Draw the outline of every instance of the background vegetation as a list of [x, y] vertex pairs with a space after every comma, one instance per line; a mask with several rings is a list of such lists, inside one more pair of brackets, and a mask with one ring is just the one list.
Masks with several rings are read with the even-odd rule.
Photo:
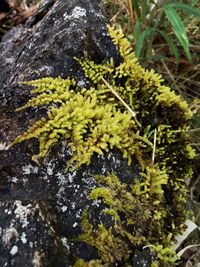
[[190, 234], [186, 234], [182, 238], [184, 240], [180, 246], [178, 251], [184, 248], [188, 248], [180, 253], [182, 260], [181, 266], [194, 267], [200, 266], [200, 247], [195, 245], [200, 243], [200, 232], [198, 226], [200, 226], [200, 29], [200, 1], [194, 0], [186, 1], [148, 0], [104, 0], [105, 11], [111, 22], [122, 28], [134, 48], [136, 54], [143, 66], [147, 68], [153, 68], [163, 76], [169, 86], [184, 98], [188, 103], [194, 114], [191, 124], [190, 135], [190, 140], [191, 144], [196, 150], [196, 157], [194, 161], [194, 175], [193, 179], [187, 181], [190, 189], [188, 193], [188, 206], [193, 212], [191, 215], [191, 221], [196, 222], [195, 226], [190, 222], [188, 227]]

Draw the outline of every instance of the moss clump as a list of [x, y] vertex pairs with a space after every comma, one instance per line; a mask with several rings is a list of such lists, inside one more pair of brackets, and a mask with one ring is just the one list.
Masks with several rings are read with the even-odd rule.
[[101, 199], [104, 204], [104, 208], [101, 212], [112, 216], [113, 225], [108, 230], [101, 222], [96, 229], [89, 221], [88, 214], [88, 210], [85, 210], [82, 223], [83, 234], [79, 238], [80, 241], [84, 241], [97, 249], [101, 260], [96, 262], [97, 266], [110, 266], [120, 262], [124, 266], [131, 266], [131, 257], [132, 253], [136, 247], [141, 247], [148, 246], [154, 251], [158, 261], [173, 264], [177, 258], [171, 246], [171, 242], [174, 237], [172, 232], [166, 230], [167, 227], [172, 229], [172, 225], [165, 226], [168, 218], [170, 210], [166, 201], [163, 188], [168, 183], [168, 176], [164, 171], [160, 171], [157, 165], [146, 168], [145, 173], [140, 173], [140, 177], [131, 184], [121, 183], [114, 173], [107, 176], [96, 176], [95, 178], [100, 187], [93, 189], [88, 197], [94, 201]]
[[70, 163], [76, 162], [76, 168], [83, 164], [89, 164], [94, 151], [102, 156], [104, 150], [107, 152], [114, 147], [118, 148], [122, 152], [124, 157], [128, 159], [129, 163], [131, 162], [131, 156], [138, 150], [140, 146], [149, 146], [152, 144], [145, 138], [140, 136], [134, 121], [133, 121], [129, 112], [125, 110], [123, 111], [118, 110], [112, 104], [100, 103], [101, 99], [94, 88], [87, 89], [78, 87], [73, 79], [64, 80], [60, 78], [55, 79], [49, 78], [45, 78], [40, 80], [29, 82], [25, 84], [31, 85], [37, 87], [30, 92], [39, 94], [18, 110], [41, 105], [49, 105], [48, 118], [42, 118], [38, 121], [24, 133], [16, 138], [12, 145], [34, 137], [39, 137], [40, 147], [40, 153], [32, 158], [36, 159], [44, 157], [48, 152], [52, 144], [64, 139], [68, 140], [73, 153]]
[[162, 77], [151, 70], [144, 70], [138, 62], [128, 42], [120, 31], [108, 26], [111, 38], [119, 49], [121, 60], [117, 66], [112, 60], [97, 64], [86, 56], [84, 60], [76, 59], [84, 71], [86, 78], [90, 81], [91, 87], [87, 88], [80, 87], [73, 78], [64, 79], [58, 78], [45, 78], [24, 83], [35, 88], [30, 93], [37, 94], [18, 110], [44, 105], [48, 107], [47, 116], [40, 119], [24, 133], [16, 138], [12, 145], [34, 137], [39, 138], [40, 152], [33, 159], [45, 157], [53, 144], [66, 139], [72, 151], [72, 157], [69, 165], [74, 163], [76, 169], [83, 164], [89, 164], [93, 153], [103, 154], [113, 148], [119, 149], [130, 165], [132, 155], [136, 156], [141, 168], [140, 176], [129, 186], [120, 182], [113, 173], [105, 177], [95, 177], [100, 187], [93, 190], [89, 196], [91, 200], [102, 199], [107, 208], [102, 211], [113, 217], [114, 223], [112, 227], [108, 229], [101, 223], [97, 228], [88, 219], [89, 210], [84, 213], [82, 226], [85, 233], [81, 234], [80, 239], [97, 248], [99, 253], [99, 259], [86, 263], [81, 259], [77, 261], [76, 266], [113, 266], [116, 262], [130, 267], [131, 252], [137, 246], [150, 246], [157, 256], [158, 264], [166, 263], [172, 266], [176, 257], [170, 245], [176, 235], [182, 231], [187, 214], [185, 207], [185, 178], [190, 177], [191, 173], [190, 161], [195, 154], [188, 143], [188, 128], [187, 123], [192, 114], [185, 102], [167, 87], [163, 85]]

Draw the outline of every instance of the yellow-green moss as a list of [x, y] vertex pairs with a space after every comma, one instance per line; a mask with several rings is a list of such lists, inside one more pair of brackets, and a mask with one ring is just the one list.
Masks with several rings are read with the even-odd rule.
[[[154, 251], [159, 261], [173, 264], [177, 258], [171, 246], [171, 241], [175, 238], [170, 231], [166, 232], [166, 220], [169, 211], [168, 204], [165, 199], [162, 186], [167, 184], [168, 178], [164, 171], [159, 171], [158, 166], [147, 167], [145, 173], [141, 173], [137, 180], [135, 180], [131, 186], [120, 182], [116, 175], [113, 173], [107, 176], [96, 176], [95, 178], [100, 187], [93, 189], [88, 197], [94, 201], [101, 199], [105, 206], [101, 213], [109, 214], [113, 219], [113, 225], [108, 230], [103, 224], [99, 224], [97, 230], [89, 221], [87, 208], [83, 214], [82, 227], [84, 233], [79, 236], [79, 240], [87, 243], [97, 249], [101, 262], [101, 266], [109, 266], [117, 262], [122, 262], [127, 264], [127, 266], [131, 266], [131, 254], [135, 247], [142, 247], [147, 246]], [[139, 182], [140, 178], [144, 182]], [[170, 230], [170, 225], [167, 226]]]
[[[64, 139], [68, 139], [73, 153], [71, 162], [75, 161], [78, 168], [81, 164], [89, 164], [92, 156], [94, 152], [101, 154], [106, 151], [115, 147], [121, 150], [125, 158], [131, 163], [131, 155], [136, 155], [140, 163], [144, 165], [141, 149], [142, 146], [146, 146], [148, 150], [151, 150], [152, 144], [145, 135], [145, 126], [141, 123], [143, 119], [150, 116], [150, 111], [153, 115], [158, 106], [164, 109], [169, 109], [175, 106], [175, 111], [180, 113], [182, 126], [192, 115], [186, 104], [167, 87], [162, 85], [162, 80], [160, 76], [152, 71], [144, 70], [138, 63], [128, 42], [118, 30], [108, 27], [109, 31], [114, 43], [119, 45], [120, 51], [122, 58], [120, 65], [116, 67], [112, 59], [108, 62], [97, 64], [86, 57], [84, 61], [77, 59], [84, 71], [86, 77], [93, 83], [93, 87], [88, 89], [79, 87], [73, 78], [64, 79], [58, 78], [45, 78], [34, 81], [26, 82], [24, 84], [36, 87], [30, 92], [38, 95], [29, 100], [26, 104], [18, 109], [18, 111], [30, 107], [34, 107], [42, 105], [49, 105], [48, 117], [43, 118], [37, 122], [24, 133], [16, 138], [12, 145], [34, 137], [39, 138], [40, 146], [40, 153], [32, 159], [44, 157], [48, 152], [52, 144]], [[132, 119], [130, 113], [118, 98], [109, 89], [108, 84], [118, 94], [135, 113], [137, 116]], [[167, 125], [160, 125], [160, 127], [171, 127]], [[125, 80], [120, 82], [120, 78], [125, 78]]]
[[[12, 145], [34, 137], [39, 137], [40, 147], [40, 153], [32, 158], [35, 159], [46, 156], [52, 144], [63, 139], [68, 139], [73, 155], [70, 163], [76, 162], [76, 168], [83, 164], [89, 164], [94, 151], [102, 156], [104, 150], [107, 152], [114, 147], [118, 148], [122, 152], [124, 157], [127, 158], [130, 164], [131, 160], [131, 156], [142, 145], [152, 145], [146, 138], [142, 138], [136, 130], [135, 124], [128, 111], [120, 111], [110, 104], [100, 105], [97, 93], [94, 88], [87, 89], [81, 88], [80, 93], [72, 90], [75, 84], [74, 80], [63, 80], [60, 78], [55, 79], [49, 78], [46, 78], [28, 83], [28, 85], [34, 85], [37, 89], [32, 90], [32, 93], [39, 93], [39, 95], [33, 98], [26, 104], [17, 110], [40, 105], [49, 105], [48, 118], [42, 118], [31, 127], [24, 133], [16, 138]], [[54, 104], [59, 104], [58, 108]]]
[[18, 110], [44, 105], [48, 107], [47, 115], [39, 120], [26, 131], [16, 138], [12, 145], [34, 137], [39, 139], [40, 150], [38, 155], [33, 156], [33, 159], [45, 157], [53, 144], [66, 139], [72, 151], [72, 157], [69, 165], [74, 164], [76, 168], [84, 164], [90, 164], [91, 158], [94, 153], [102, 154], [113, 148], [119, 149], [130, 165], [133, 154], [139, 162], [141, 172], [138, 178], [129, 186], [119, 181], [118, 177], [114, 174], [95, 177], [100, 187], [93, 189], [89, 197], [91, 200], [102, 199], [107, 208], [101, 211], [113, 217], [114, 225], [108, 229], [101, 223], [96, 229], [88, 218], [89, 210], [84, 211], [82, 227], [85, 232], [80, 236], [80, 240], [96, 247], [99, 253], [99, 259], [85, 262], [81, 258], [76, 262], [76, 266], [112, 266], [117, 262], [123, 262], [124, 266], [130, 266], [130, 255], [136, 246], [149, 246], [156, 254], [157, 258], [154, 264], [166, 263], [172, 265], [176, 258], [175, 254], [171, 247], [171, 243], [175, 238], [176, 234], [181, 232], [184, 228], [184, 222], [187, 216], [185, 205], [186, 198], [185, 179], [191, 176], [192, 171], [190, 161], [194, 156], [194, 152], [188, 143], [188, 128], [187, 124], [192, 115], [186, 103], [163, 83], [163, 78], [152, 70], [146, 70], [139, 64], [129, 43], [120, 31], [108, 26], [108, 30], [114, 43], [119, 50], [121, 58], [118, 65], [111, 59], [98, 65], [86, 55], [84, 59], [74, 59], [79, 63], [91, 85], [89, 89], [78, 86], [73, 77], [67, 79], [55, 78], [45, 78], [23, 84], [35, 87], [30, 93], [37, 94]]

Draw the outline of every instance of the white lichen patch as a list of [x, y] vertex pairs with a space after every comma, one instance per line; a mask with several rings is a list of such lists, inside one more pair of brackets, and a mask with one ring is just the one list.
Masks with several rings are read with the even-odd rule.
[[118, 167], [120, 167], [121, 163], [122, 162], [118, 159], [115, 159], [113, 156], [113, 161], [115, 165], [116, 169]]
[[103, 165], [101, 171], [102, 176], [103, 175], [106, 174], [107, 169], [106, 169], [105, 165]]
[[47, 175], [52, 176], [53, 175], [53, 171], [55, 168], [55, 164], [53, 160], [52, 160], [48, 162], [47, 165]]
[[81, 217], [81, 215], [80, 215], [82, 212], [82, 210], [80, 209], [76, 212], [75, 217], [78, 219], [82, 218]]
[[59, 172], [54, 175], [58, 178], [56, 178], [58, 182], [59, 185], [62, 186], [66, 184], [66, 176], [60, 172]]
[[110, 160], [112, 156], [111, 154], [108, 154], [108, 160]]
[[66, 13], [64, 13], [63, 18], [64, 16], [64, 20], [71, 19], [79, 19], [81, 17], [86, 17], [86, 10], [78, 6], [76, 6], [73, 10], [71, 14], [69, 15]]
[[29, 247], [32, 248], [33, 248], [33, 242], [31, 241], [29, 241]]
[[68, 245], [68, 242], [66, 237], [62, 237], [61, 240], [62, 243], [64, 247], [67, 247], [65, 248], [70, 249]]
[[45, 72], [45, 76], [46, 74], [47, 76], [51, 74], [54, 70], [54, 68], [53, 67], [48, 65], [43, 65], [45, 66], [41, 66], [37, 71], [40, 73]]
[[69, 182], [72, 183], [73, 182], [73, 178], [76, 176], [76, 172], [72, 173], [74, 174], [69, 173], [68, 178]]
[[67, 184], [68, 182], [71, 183], [73, 182], [73, 179], [76, 175], [76, 171], [72, 172], [74, 173], [69, 173], [71, 172], [64, 174], [60, 172], [59, 172], [54, 175], [58, 178], [57, 179], [59, 186], [63, 186]]
[[18, 180], [17, 177], [12, 177], [11, 180], [12, 183], [17, 183]]
[[[87, 188], [91, 190], [92, 189], [96, 187], [97, 183], [95, 179], [89, 174], [86, 172], [85, 173], [85, 174], [82, 178], [82, 183], [83, 181], [86, 185], [87, 183]], [[88, 177], [89, 175], [89, 179]]]
[[17, 254], [18, 252], [18, 248], [15, 244], [10, 251], [10, 254], [13, 256]]
[[35, 267], [41, 267], [42, 265], [42, 260], [43, 254], [41, 252], [37, 251], [35, 251], [32, 262], [32, 266]]
[[13, 214], [12, 213], [12, 211], [7, 209], [5, 209], [4, 212], [9, 215]]
[[47, 170], [47, 174], [51, 176], [52, 174], [53, 176], [53, 169], [48, 167]]
[[27, 233], [23, 232], [20, 238], [23, 244], [26, 244], [27, 242], [26, 234]]
[[42, 177], [44, 181], [45, 180], [48, 184], [49, 183], [49, 179], [47, 175], [46, 175]]
[[79, 225], [77, 224], [79, 223], [75, 222], [74, 221], [73, 228], [75, 228]]
[[31, 204], [26, 205], [28, 206], [23, 206], [21, 201], [15, 201], [14, 203], [16, 207], [16, 209], [14, 211], [15, 215], [16, 213], [16, 218], [19, 219], [19, 220], [21, 224], [22, 229], [23, 228], [27, 227], [29, 223], [28, 218], [28, 216], [32, 214], [33, 213], [33, 209]]
[[76, 203], [75, 202], [71, 202], [71, 208], [74, 210], [76, 206]]
[[17, 231], [14, 227], [12, 227], [7, 229], [6, 228], [5, 232], [2, 237], [3, 244], [6, 246], [9, 246], [11, 241], [15, 241], [18, 237], [19, 235]]
[[85, 81], [83, 80], [81, 80], [77, 82], [77, 85], [80, 87], [85, 87], [86, 85]]
[[23, 174], [28, 174], [28, 175], [33, 173], [36, 174], [38, 173], [39, 168], [36, 166], [34, 166], [30, 164], [27, 165], [22, 167], [22, 170]]
[[68, 211], [67, 210], [67, 206], [62, 206], [61, 208], [62, 212]]
[[0, 151], [8, 150], [9, 148], [5, 142], [1, 142], [3, 143], [0, 143]]
[[92, 207], [93, 206], [99, 207], [102, 202], [102, 200], [100, 199], [96, 199], [98, 200], [94, 200], [92, 203]]

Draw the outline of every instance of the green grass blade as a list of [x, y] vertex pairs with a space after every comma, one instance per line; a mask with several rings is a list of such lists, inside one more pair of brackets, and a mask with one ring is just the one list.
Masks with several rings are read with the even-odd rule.
[[136, 0], [132, 0], [132, 5], [133, 11], [134, 9], [137, 15], [137, 18], [140, 19], [141, 17], [141, 13], [140, 8], [138, 2], [140, 1]]
[[141, 14], [141, 18], [142, 22], [145, 22], [145, 19], [149, 9], [148, 4], [149, 3], [145, 0], [141, 0], [141, 7], [142, 11]]
[[150, 36], [150, 35], [152, 31], [152, 29], [148, 28], [144, 30], [139, 37], [136, 42], [135, 49], [135, 53], [138, 58], [140, 57], [142, 50], [144, 46], [145, 39]]
[[139, 20], [136, 20], [133, 31], [135, 39], [136, 41], [138, 39], [141, 34], [141, 24]]
[[199, 0], [192, 0], [192, 6], [196, 5], [197, 4]]
[[198, 19], [200, 20], [200, 11], [197, 10], [199, 9], [194, 8], [189, 5], [179, 2], [176, 2], [172, 3], [166, 6], [170, 6], [181, 9], [187, 12], [188, 13], [189, 13], [193, 16], [194, 16]]
[[185, 31], [184, 26], [181, 20], [174, 7], [173, 7], [169, 5], [163, 7], [164, 11], [168, 19], [172, 26], [174, 32], [179, 41], [183, 48], [189, 60], [191, 60], [191, 55], [189, 49], [189, 42]]
[[178, 62], [180, 58], [180, 57], [179, 53], [172, 39], [166, 32], [160, 30], [157, 32], [159, 32], [161, 36], [165, 39], [168, 45], [175, 57]]

